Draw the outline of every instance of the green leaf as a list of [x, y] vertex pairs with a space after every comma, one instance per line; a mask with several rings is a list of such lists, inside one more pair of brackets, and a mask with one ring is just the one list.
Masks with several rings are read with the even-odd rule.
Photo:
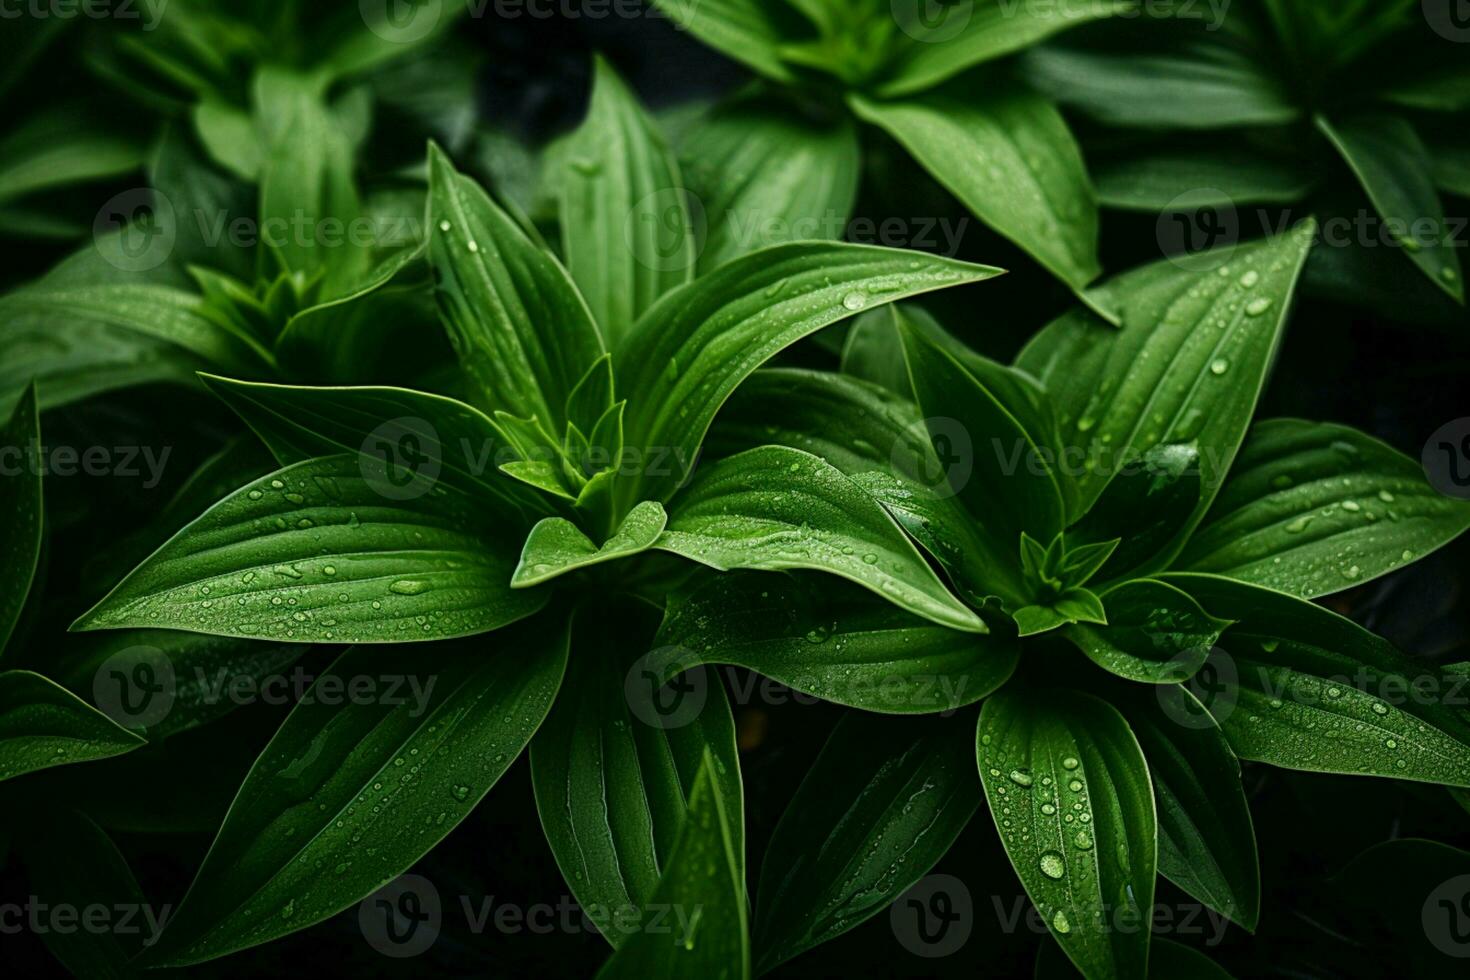
[[1248, 146], [1223, 151], [1212, 141], [1205, 146], [1180, 148], [1171, 145], [1128, 152], [1108, 161], [1089, 161], [1100, 203], [1107, 207], [1155, 213], [1171, 210], [1185, 194], [1190, 207], [1232, 208], [1246, 204], [1294, 204], [1304, 199], [1313, 187], [1313, 176], [1292, 161], [1276, 159]]
[[[138, 974], [129, 962], [152, 937], [169, 909], [151, 907], [121, 852], [104, 831], [85, 815], [74, 810], [49, 808], [20, 817], [26, 844], [22, 856], [31, 893], [41, 908], [74, 910], [83, 919], [69, 928], [60, 920], [52, 919], [54, 927], [38, 929], [42, 942], [73, 976], [95, 980], [121, 980]], [[112, 929], [88, 925], [87, 910], [102, 908], [115, 915], [110, 921]]]
[[1386, 221], [1385, 235], [1397, 234], [1397, 243], [1429, 279], [1462, 305], [1466, 301], [1461, 266], [1455, 250], [1455, 237], [1446, 221], [1434, 183], [1433, 165], [1429, 152], [1410, 123], [1395, 116], [1356, 116], [1334, 122], [1319, 114], [1315, 122], [1351, 168], [1379, 215]]
[[833, 466], [810, 454], [785, 447], [769, 446], [745, 452], [701, 469], [690, 487], [675, 500], [667, 528], [656, 546], [722, 571], [737, 568], [760, 570], [810, 569], [831, 573], [862, 585], [908, 611], [942, 625], [972, 632], [986, 632], [984, 623], [949, 593], [881, 506]]
[[407, 500], [417, 491], [429, 492], [439, 481], [492, 502], [506, 515], [545, 513], [545, 505], [496, 473], [496, 463], [508, 451], [507, 440], [489, 418], [471, 406], [444, 396], [391, 387], [323, 388], [244, 382], [204, 374], [203, 382], [250, 426], [283, 466], [340, 453], [359, 453], [364, 464], [393, 477]]
[[672, 596], [656, 641], [659, 648], [673, 648], [666, 656], [671, 671], [703, 663], [735, 664], [758, 673], [805, 694], [872, 712], [891, 714], [948, 713], [991, 694], [1008, 680], [1017, 666], [1019, 648], [1013, 641], [997, 636], [983, 636], [940, 627], [905, 612], [861, 588], [811, 573], [781, 574], [731, 572], [698, 579]]
[[1170, 574], [1166, 580], [1189, 593], [1214, 615], [1237, 620], [1219, 644], [1226, 655], [1213, 661], [1211, 698], [1205, 702], [1241, 758], [1299, 770], [1381, 776], [1458, 786], [1470, 786], [1470, 721], [1453, 701], [1465, 687], [1462, 678], [1408, 660], [1384, 640], [1324, 608], [1273, 590], [1212, 575]]
[[[1155, 936], [1151, 943], [1147, 980], [1234, 980], [1229, 973], [1203, 953], [1181, 943]], [[1069, 980], [1082, 976], [1056, 943], [1044, 943], [1038, 954], [1033, 980]]]
[[640, 498], [668, 501], [693, 467], [702, 439], [719, 408], [746, 377], [787, 346], [860, 310], [928, 291], [992, 278], [1002, 270], [901, 250], [849, 244], [800, 242], [774, 246], [741, 258], [670, 293], [641, 319], [617, 363], [620, 391], [635, 393], [625, 423], [628, 445], [645, 453], [639, 478], [623, 481], [620, 499], [626, 507]]
[[[1023, 531], [1050, 542], [1064, 526], [1064, 503], [1055, 474], [1029, 434], [986, 387], [956, 359], [903, 320], [899, 322], [912, 385], [937, 450], [941, 440], [952, 440], [955, 424], [968, 435], [973, 449], [973, 468], [951, 469], [949, 489], [959, 497], [974, 520], [985, 523], [1002, 542], [1019, 542]], [[955, 477], [961, 473], [965, 478], [961, 484]]]
[[[1109, 700], [1123, 713], [1141, 745], [1152, 778], [1159, 819], [1159, 872], [1187, 893], [1251, 931], [1255, 930], [1260, 914], [1260, 873], [1253, 825], [1242, 782], [1239, 763], [1227, 740], [1202, 704], [1184, 686], [1166, 685], [1144, 690], [1133, 688], [1108, 693]], [[1157, 954], [1150, 965], [1157, 966]]]
[[1109, 578], [1149, 573], [1163, 567], [1182, 527], [1188, 526], [1196, 510], [1201, 494], [1199, 450], [1194, 444], [1161, 444], [1148, 449], [1141, 458], [1126, 464], [1082, 518], [1066, 532], [1067, 543], [1119, 541], [1104, 566]]
[[1065, 590], [1062, 594], [1043, 603], [1024, 606], [1012, 613], [1021, 637], [1036, 635], [1073, 624], [1088, 623], [1107, 625], [1107, 615], [1101, 600], [1090, 590], [1078, 587]]
[[847, 115], [829, 123], [813, 119], [788, 102], [772, 96], [755, 96], [721, 104], [697, 121], [680, 143], [681, 166], [688, 182], [703, 206], [706, 232], [697, 268], [704, 273], [759, 248], [788, 241], [842, 238], [855, 201], [860, 167], [860, 153], [856, 128]]
[[752, 0], [654, 0], [655, 5], [679, 28], [690, 31], [694, 36], [726, 56], [746, 65], [763, 75], [779, 82], [795, 82], [795, 77], [780, 57], [779, 50], [789, 35], [790, 24], [782, 22], [780, 9]]
[[458, 174], [442, 151], [430, 145], [429, 260], [436, 273], [436, 294], [444, 324], [464, 368], [477, 387], [475, 400], [483, 408], [503, 411], [522, 418], [537, 417], [556, 432], [562, 431], [567, 396], [605, 349], [590, 311], [556, 258], [538, 246], [472, 179]]
[[1175, 564], [1179, 569], [1219, 574], [1308, 598], [1331, 594], [1391, 572], [1442, 547], [1470, 527], [1470, 504], [1439, 495], [1425, 480], [1420, 464], [1373, 438], [1346, 426], [1280, 418], [1255, 425], [1217, 500]]
[[1010, 860], [1032, 901], [1063, 950], [1090, 980], [1139, 977], [1146, 973], [1155, 881], [1156, 816], [1147, 763], [1131, 730], [1116, 709], [1089, 694], [1063, 689], [1028, 691], [1011, 687], [984, 702], [978, 726], [977, 759], [989, 807]]
[[353, 149], [349, 137], [324, 102], [324, 79], [268, 65], [256, 74], [252, 87], [252, 109], [260, 139], [259, 185], [260, 193], [259, 214], [262, 244], [289, 271], [323, 276], [323, 294], [334, 296], [365, 273], [370, 256], [351, 231], [362, 210], [353, 177]]
[[[909, 24], [900, 19], [900, 26], [915, 42], [904, 44], [887, 69], [887, 80], [878, 85], [878, 94], [891, 97], [913, 93], [931, 87], [966, 69], [1020, 51], [1072, 27], [1134, 9], [1136, 5], [1128, 0], [1109, 3], [1092, 0], [1061, 0], [1057, 3], [1013, 6], [1003, 3], [988, 3], [959, 8], [932, 26], [916, 13]], [[957, 32], [953, 32], [948, 16], [965, 17]], [[895, 16], [901, 8], [894, 6]]]
[[848, 100], [859, 117], [881, 128], [905, 147], [915, 159], [982, 221], [1021, 248], [1074, 290], [1081, 290], [1102, 271], [1097, 258], [1098, 221], [1095, 198], [1079, 148], [1057, 109], [1043, 98], [1015, 89], [982, 93], [934, 92], [896, 102], [878, 102], [851, 95]]
[[258, 692], [263, 680], [283, 675], [308, 650], [304, 645], [271, 643], [166, 630], [127, 630], [100, 634], [85, 656], [71, 664], [61, 680], [78, 695], [92, 698], [116, 721], [155, 742], [221, 719], [249, 699], [235, 692]]
[[751, 971], [747, 903], [734, 825], [740, 814], [735, 801], [725, 800], [714, 755], [706, 749], [689, 796], [688, 808], [672, 852], [638, 932], [630, 936], [597, 975], [600, 980], [670, 980], [694, 976], [719, 980], [748, 980]]
[[421, 646], [406, 673], [401, 652], [388, 647], [354, 647], [337, 659], [293, 710], [250, 771], [178, 912], [146, 961], [151, 966], [181, 966], [212, 959], [303, 929], [346, 909], [410, 867], [467, 816], [520, 754], [550, 709], [567, 663], [567, 632], [552, 620], [537, 618], [491, 639]]
[[71, 185], [97, 182], [122, 177], [140, 170], [144, 160], [143, 148], [135, 137], [99, 131], [99, 120], [76, 107], [52, 106], [48, 111], [23, 123], [0, 142], [0, 203], [8, 203], [27, 195], [56, 190]]
[[24, 391], [0, 432], [0, 452], [9, 462], [0, 473], [0, 554], [7, 556], [0, 574], [0, 657], [4, 653], [22, 613], [39, 564], [44, 534], [44, 514], [42, 484], [42, 448], [36, 389], [34, 383]]
[[50, 767], [113, 757], [133, 750], [145, 744], [145, 740], [118, 725], [105, 715], [45, 677], [29, 671], [14, 670], [0, 673], [0, 781]]
[[476, 499], [442, 484], [429, 491], [408, 485], [409, 499], [392, 496], [400, 491], [380, 462], [351, 454], [296, 463], [239, 489], [175, 535], [75, 624], [74, 629], [162, 627], [231, 636], [312, 643], [401, 642], [451, 638], [493, 630], [533, 613], [547, 601], [547, 593], [516, 591], [508, 586], [515, 560], [496, 520]]
[[1114, 52], [1048, 44], [1027, 53], [1025, 60], [1026, 79], [1051, 96], [1108, 126], [1154, 130], [1195, 129], [1285, 125], [1296, 121], [1302, 113], [1279, 81], [1254, 61], [1250, 49], [1240, 50], [1225, 44], [1207, 44], [1176, 52]]
[[253, 183], [259, 180], [265, 152], [254, 122], [248, 113], [225, 102], [210, 99], [196, 103], [191, 112], [194, 129], [211, 161], [242, 179]]
[[595, 58], [595, 79], [587, 118], [565, 143], [559, 180], [561, 240], [569, 271], [612, 349], [617, 350], [635, 322], [665, 293], [692, 278], [696, 261], [695, 238], [684, 200], [685, 192], [678, 165], [661, 135], [632, 92], [604, 58]]
[[573, 522], [557, 517], [544, 518], [530, 532], [511, 580], [512, 588], [520, 589], [542, 584], [569, 572], [643, 552], [655, 544], [667, 521], [667, 515], [661, 504], [645, 500], [630, 511], [616, 532], [598, 547]]
[[[633, 637], [614, 637], [614, 649], [598, 649], [599, 656], [574, 659], [556, 703], [531, 745], [532, 779], [542, 826], [566, 883], [612, 945], [620, 949], [630, 937], [628, 926], [655, 898], [661, 870], [668, 867], [687, 808], [686, 804], [706, 751], [716, 763], [712, 774], [726, 805], [737, 881], [744, 881], [744, 837], [742, 792], [733, 718], [724, 690], [717, 679], [698, 688], [699, 697], [662, 714], [654, 700], [663, 679], [644, 669], [649, 656]], [[594, 616], [580, 621], [595, 646], [606, 647], [605, 620]]]
[[774, 832], [763, 861], [755, 915], [757, 973], [763, 973], [846, 932], [879, 913], [936, 865], [963, 831], [980, 804], [981, 795], [970, 757], [970, 716], [947, 719], [895, 719], [850, 712], [840, 720], [788, 804]]
[[1204, 271], [1190, 271], [1166, 260], [1125, 273], [1099, 288], [1124, 319], [1117, 330], [1081, 307], [1051, 323], [1018, 356], [1016, 365], [1041, 380], [1056, 406], [1068, 471], [1077, 486], [1082, 513], [1092, 506], [1121, 468], [1160, 444], [1194, 443], [1199, 447], [1201, 492], [1193, 517], [1176, 528], [1176, 544], [1202, 516], [1242, 443], [1280, 337], [1316, 227], [1309, 220], [1281, 238], [1200, 254], [1186, 265]]
[[1065, 634], [1096, 664], [1125, 679], [1150, 684], [1177, 684], [1189, 678], [1203, 665], [1230, 622], [1210, 616], [1189, 595], [1168, 584], [1153, 579], [1140, 579], [1118, 585], [1101, 596], [1106, 613], [1106, 625], [1080, 624], [1068, 627]]

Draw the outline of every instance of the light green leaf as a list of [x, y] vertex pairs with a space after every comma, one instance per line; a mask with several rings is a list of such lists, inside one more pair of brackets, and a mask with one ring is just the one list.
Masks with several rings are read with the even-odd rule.
[[1043, 604], [1023, 606], [1012, 614], [1021, 637], [1036, 635], [1073, 624], [1089, 623], [1107, 625], [1107, 613], [1101, 601], [1091, 590], [1075, 586]]
[[1442, 547], [1470, 527], [1470, 504], [1440, 495], [1426, 482], [1420, 464], [1373, 438], [1345, 426], [1281, 418], [1254, 426], [1230, 475], [1205, 520], [1175, 564], [1178, 569], [1220, 574], [1308, 598], [1331, 594], [1391, 572]]
[[945, 719], [891, 719], [855, 712], [843, 716], [788, 804], [774, 832], [762, 866], [755, 915], [757, 971], [763, 973], [846, 932], [883, 911], [940, 860], [967, 825], [980, 804], [981, 792], [971, 761], [971, 719], [967, 716]]
[[248, 113], [223, 101], [205, 100], [196, 104], [191, 111], [195, 131], [205, 150], [213, 162], [244, 180], [254, 183], [259, 179], [265, 152], [254, 121]]
[[1106, 611], [1106, 624], [1080, 624], [1068, 627], [1065, 634], [1096, 664], [1125, 679], [1150, 684], [1178, 684], [1194, 674], [1202, 666], [1230, 622], [1212, 617], [1183, 591], [1157, 580], [1142, 579], [1123, 583], [1100, 596]]
[[[567, 663], [567, 631], [550, 619], [537, 618], [493, 638], [418, 647], [406, 673], [401, 651], [379, 646], [351, 648], [323, 674], [289, 716], [251, 769], [179, 910], [146, 960], [149, 966], [182, 966], [219, 957], [312, 926], [366, 897], [411, 866], [467, 816], [520, 754], [550, 709]], [[377, 698], [347, 696], [364, 678], [377, 685]]]
[[496, 472], [496, 463], [508, 450], [506, 438], [489, 418], [471, 406], [448, 397], [394, 387], [320, 388], [244, 382], [205, 374], [204, 383], [253, 429], [283, 466], [340, 453], [359, 453], [365, 464], [389, 474], [404, 493], [432, 490], [438, 481], [495, 503], [506, 517], [545, 513], [545, 505]]
[[671, 980], [694, 976], [716, 980], [749, 980], [750, 966], [747, 901], [734, 828], [740, 812], [734, 801], [726, 800], [718, 775], [719, 765], [707, 748], [689, 795], [688, 808], [672, 852], [638, 932], [629, 937], [597, 975], [600, 980]]
[[851, 95], [849, 101], [856, 114], [890, 134], [979, 219], [1024, 250], [1074, 290], [1081, 290], [1102, 271], [1097, 258], [1098, 219], [1095, 198], [1079, 148], [1058, 111], [1044, 98], [1014, 89], [963, 95], [938, 91], [896, 102], [878, 102]]
[[977, 377], [970, 373], [959, 361], [901, 318], [900, 329], [913, 388], [936, 448], [942, 440], [954, 441], [956, 424], [968, 437], [973, 455], [973, 467], [950, 469], [949, 489], [961, 499], [973, 519], [986, 525], [1003, 543], [1012, 542], [1018, 547], [1023, 532], [1050, 542], [1063, 529], [1065, 507], [1056, 475], [1032, 437]]
[[616, 350], [640, 316], [665, 293], [693, 277], [696, 259], [694, 233], [687, 210], [679, 167], [661, 135], [632, 92], [604, 58], [595, 58], [595, 79], [587, 118], [568, 140], [560, 159], [560, 219], [562, 247], [569, 271], [612, 350]]
[[1108, 699], [1120, 709], [1138, 739], [1148, 763], [1159, 813], [1159, 872], [1194, 897], [1251, 931], [1256, 928], [1260, 910], [1260, 873], [1253, 825], [1242, 782], [1239, 764], [1226, 738], [1206, 710], [1185, 686], [1165, 685], [1153, 688], [1109, 691]]
[[0, 474], [0, 553], [6, 556], [0, 575], [0, 659], [5, 653], [7, 645], [21, 616], [39, 564], [44, 534], [44, 513], [42, 483], [42, 448], [36, 389], [32, 384], [22, 394], [0, 432], [0, 453], [9, 461]]
[[1017, 366], [1041, 380], [1056, 406], [1062, 439], [1083, 512], [1091, 507], [1121, 468], [1160, 444], [1197, 443], [1202, 490], [1192, 518], [1178, 526], [1176, 544], [1202, 516], [1243, 441], [1271, 360], [1279, 342], [1316, 226], [1309, 220], [1281, 238], [1200, 254], [1181, 268], [1168, 259], [1125, 273], [1099, 288], [1124, 319], [1118, 330], [1081, 307], [1051, 323], [1018, 355]]
[[754, 671], [798, 691], [839, 704], [885, 714], [925, 714], [951, 712], [991, 694], [1009, 679], [1018, 663], [1018, 646], [1008, 639], [950, 630], [915, 617], [861, 588], [811, 573], [782, 574], [731, 572], [698, 579], [672, 597], [656, 642], [660, 648], [672, 648], [665, 658], [670, 669], [684, 669], [698, 663], [733, 664]]
[[[955, 34], [948, 17], [931, 26], [920, 16], [912, 16], [913, 24], [900, 20], [900, 26], [915, 42], [904, 44], [886, 72], [888, 79], [879, 85], [878, 94], [889, 97], [914, 93], [930, 87], [970, 67], [1015, 53], [1069, 28], [1134, 9], [1132, 0], [1113, 2], [1094, 0], [1062, 0], [1058, 3], [1013, 5], [1002, 0], [957, 7], [951, 16], [965, 18]], [[894, 4], [895, 16], [902, 9]]]
[[948, 591], [880, 505], [834, 467], [813, 455], [789, 448], [772, 446], [748, 451], [702, 469], [673, 505], [668, 526], [656, 546], [720, 570], [739, 568], [766, 570], [810, 569], [831, 573], [862, 585], [908, 611], [942, 625], [971, 632], [986, 632], [983, 622]]
[[1089, 980], [1137, 978], [1146, 973], [1156, 871], [1157, 823], [1148, 767], [1137, 741], [1118, 710], [1088, 694], [1064, 689], [1020, 690], [1012, 686], [983, 703], [978, 727], [977, 759], [990, 810], [1012, 864], [1053, 937]]
[[[573, 661], [554, 708], [531, 745], [532, 778], [543, 829], [567, 884], [611, 944], [620, 949], [630, 937], [627, 924], [654, 900], [662, 869], [668, 867], [702, 759], [708, 750], [715, 763], [712, 774], [726, 803], [737, 881], [744, 881], [743, 796], [733, 720], [722, 685], [715, 679], [699, 688], [701, 698], [662, 714], [655, 702], [664, 679], [645, 670], [646, 652], [632, 636], [613, 637], [613, 648]], [[578, 621], [593, 646], [606, 647], [605, 621], [595, 616]]]
[[759, 248], [789, 241], [842, 238], [854, 204], [861, 164], [856, 128], [847, 116], [827, 124], [814, 120], [784, 100], [769, 96], [746, 98], [720, 105], [699, 120], [683, 138], [680, 149], [681, 165], [689, 185], [704, 207], [705, 235], [698, 267], [704, 273]]
[[622, 481], [620, 500], [625, 507], [640, 499], [668, 500], [693, 467], [700, 444], [714, 416], [739, 383], [775, 354], [804, 337], [866, 308], [929, 291], [992, 278], [1002, 270], [907, 251], [850, 244], [801, 242], [774, 246], [735, 260], [667, 295], [641, 319], [616, 365], [620, 390], [633, 396], [625, 423], [628, 445], [646, 453], [639, 478]]
[[121, 727], [105, 715], [45, 677], [29, 671], [13, 670], [0, 673], [0, 781], [50, 767], [113, 757], [133, 750], [145, 744], [144, 739]]
[[575, 524], [561, 517], [545, 517], [530, 532], [511, 580], [511, 588], [521, 589], [541, 584], [573, 571], [642, 552], [653, 546], [666, 525], [667, 515], [662, 505], [654, 501], [643, 501], [630, 511], [616, 532], [598, 547]]
[[1166, 580], [1189, 593], [1213, 614], [1237, 620], [1219, 644], [1224, 653], [1213, 666], [1215, 687], [1206, 703], [1240, 758], [1299, 770], [1384, 776], [1464, 787], [1470, 785], [1470, 721], [1453, 699], [1463, 697], [1464, 679], [1408, 660], [1384, 640], [1320, 606], [1265, 588], [1212, 575], [1170, 574]]
[[430, 491], [394, 483], [381, 462], [364, 456], [340, 455], [299, 462], [239, 489], [175, 535], [75, 624], [76, 629], [163, 627], [220, 635], [312, 643], [409, 642], [450, 638], [493, 630], [533, 613], [547, 601], [546, 591], [514, 591], [508, 586], [515, 559], [500, 522], [473, 497], [442, 484]]
[[1319, 114], [1315, 122], [1352, 169], [1379, 215], [1388, 223], [1384, 234], [1398, 234], [1397, 242], [1427, 277], [1462, 305], [1465, 297], [1461, 266], [1455, 248], [1455, 237], [1446, 221], [1434, 184], [1433, 165], [1429, 152], [1410, 123], [1395, 116], [1356, 116], [1334, 122]]
[[429, 260], [436, 273], [436, 293], [444, 323], [466, 372], [477, 386], [476, 399], [480, 406], [525, 418], [534, 416], [560, 433], [567, 396], [605, 349], [594, 320], [567, 273], [553, 255], [540, 248], [472, 179], [458, 174], [442, 151], [430, 146]]
[[760, 3], [756, 0], [655, 0], [655, 6], [680, 28], [689, 31], [697, 38], [726, 56], [743, 63], [762, 75], [780, 82], [794, 82], [795, 77], [779, 56], [779, 49], [790, 35], [790, 19], [783, 21], [779, 6]]

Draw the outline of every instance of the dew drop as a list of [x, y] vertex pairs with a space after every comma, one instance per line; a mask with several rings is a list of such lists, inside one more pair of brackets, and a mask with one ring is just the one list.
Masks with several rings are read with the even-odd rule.
[[1065, 863], [1061, 854], [1055, 851], [1047, 851], [1040, 854], [1039, 865], [1043, 874], [1052, 879], [1061, 879], [1065, 873]]

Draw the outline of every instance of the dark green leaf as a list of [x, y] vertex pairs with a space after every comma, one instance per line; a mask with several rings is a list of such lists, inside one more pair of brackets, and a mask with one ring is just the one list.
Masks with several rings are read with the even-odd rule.
[[1093, 662], [1124, 679], [1151, 684], [1176, 684], [1193, 675], [1204, 663], [1230, 621], [1210, 617], [1189, 595], [1172, 586], [1156, 580], [1142, 579], [1119, 584], [1101, 597], [1106, 614], [1106, 624], [1079, 624], [1067, 628], [1066, 634]]
[[781, 82], [791, 82], [796, 79], [778, 54], [786, 35], [777, 9], [754, 0], [700, 0], [696, 3], [688, 0], [655, 0], [656, 6], [680, 28], [688, 30], [696, 37], [728, 57], [745, 64], [761, 74]]
[[[0, 576], [0, 657], [4, 653], [25, 605], [40, 559], [44, 529], [42, 482], [42, 448], [36, 389], [32, 384], [22, 394], [0, 432], [0, 454], [9, 461], [0, 473], [0, 553], [6, 556]], [[0, 411], [8, 406], [0, 400]]]
[[519, 755], [550, 709], [567, 663], [567, 632], [551, 620], [537, 619], [491, 638], [417, 648], [407, 673], [400, 652], [388, 646], [351, 648], [324, 673], [290, 715], [252, 768], [176, 916], [148, 957], [148, 965], [186, 965], [222, 956], [316, 924], [363, 898], [414, 864], [468, 814]]
[[968, 715], [951, 719], [895, 719], [850, 712], [840, 721], [787, 806], [775, 830], [763, 862], [755, 916], [757, 971], [762, 973], [853, 928], [884, 910], [898, 896], [929, 872], [964, 829], [980, 804], [981, 791], [971, 763], [971, 720]]
[[144, 739], [119, 726], [109, 718], [69, 692], [41, 675], [28, 671], [13, 670], [0, 673], [0, 781], [50, 767], [107, 758], [131, 751], [145, 744]]

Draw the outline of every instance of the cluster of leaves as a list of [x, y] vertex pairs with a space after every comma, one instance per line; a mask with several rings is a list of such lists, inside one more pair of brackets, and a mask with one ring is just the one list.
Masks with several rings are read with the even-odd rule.
[[[153, 207], [0, 301], [0, 446], [20, 448], [25, 465], [0, 481], [6, 563], [0, 583], [0, 662], [11, 668], [46, 609], [41, 421], [109, 391], [162, 381], [203, 386], [246, 427], [93, 572], [107, 587], [91, 608], [62, 610], [84, 641], [44, 669], [0, 672], [0, 823], [37, 894], [142, 903], [142, 890], [101, 824], [95, 790], [65, 776], [222, 742], [227, 706], [181, 683], [166, 714], [108, 711], [95, 680], [215, 672], [258, 681], [325, 647], [335, 656], [244, 772], [228, 810], [197, 829], [218, 833], [175, 917], [146, 951], [113, 934], [43, 936], [78, 976], [206, 962], [310, 927], [378, 892], [462, 823], [524, 752], [544, 834], [569, 889], [614, 949], [605, 976], [746, 976], [770, 970], [877, 915], [936, 865], [985, 803], [1016, 873], [1054, 939], [1038, 968], [1099, 978], [1217, 969], [1194, 952], [1152, 939], [1146, 923], [1158, 875], [1249, 931], [1260, 919], [1260, 871], [1239, 761], [1470, 788], [1470, 718], [1459, 708], [1393, 693], [1452, 684], [1315, 600], [1404, 568], [1470, 528], [1470, 505], [1434, 492], [1415, 462], [1359, 431], [1326, 422], [1254, 418], [1313, 251], [1314, 222], [1189, 263], [1161, 260], [1091, 286], [1098, 275], [1096, 205], [1078, 147], [1051, 101], [1017, 85], [1011, 56], [1073, 25], [1131, 10], [1127, 4], [974, 5], [961, 24], [895, 16], [886, 4], [829, 1], [668, 3], [669, 16], [769, 80], [689, 124], [675, 148], [609, 64], [598, 60], [586, 119], [544, 155], [536, 219], [456, 166], [467, 145], [445, 114], [423, 124], [443, 141], [366, 192], [375, 73], [416, 53], [383, 26], [281, 3], [236, 10], [172, 0], [183, 12], [156, 36], [109, 38], [87, 56], [158, 108], [162, 132], [149, 158]], [[977, 288], [1003, 270], [923, 253], [827, 240], [753, 241], [737, 233], [748, 218], [849, 214], [862, 168], [855, 119], [885, 130], [969, 209], [1072, 289], [1078, 300], [1006, 365], [975, 352], [912, 298], [938, 290]], [[758, 874], [747, 874], [744, 790], [731, 705], [710, 665], [735, 665], [847, 709], [775, 828]], [[1348, 2], [1333, 16], [1261, 0], [1238, 16], [1296, 51], [1294, 79], [1327, 78], [1388, 39], [1402, 12]], [[1306, 111], [1348, 157], [1383, 216], [1430, 213], [1426, 200], [1382, 183], [1410, 171], [1367, 158], [1411, 145], [1338, 113], [1321, 81], [1286, 118], [1191, 115], [1192, 125], [1285, 125]], [[243, 210], [259, 223], [401, 221], [408, 235], [219, 244], [196, 217]], [[1026, 56], [1032, 78], [1103, 72], [1143, 115], [1171, 100], [1138, 97], [1138, 65], [1050, 46]], [[840, 370], [766, 366], [790, 348], [843, 322]], [[422, 703], [331, 699], [356, 678], [428, 677]], [[1402, 86], [1387, 102], [1435, 109], [1458, 92], [1454, 65], [1434, 85]], [[678, 680], [704, 691], [695, 709], [670, 718], [657, 685]], [[654, 927], [669, 906], [700, 911], [685, 933]]]

